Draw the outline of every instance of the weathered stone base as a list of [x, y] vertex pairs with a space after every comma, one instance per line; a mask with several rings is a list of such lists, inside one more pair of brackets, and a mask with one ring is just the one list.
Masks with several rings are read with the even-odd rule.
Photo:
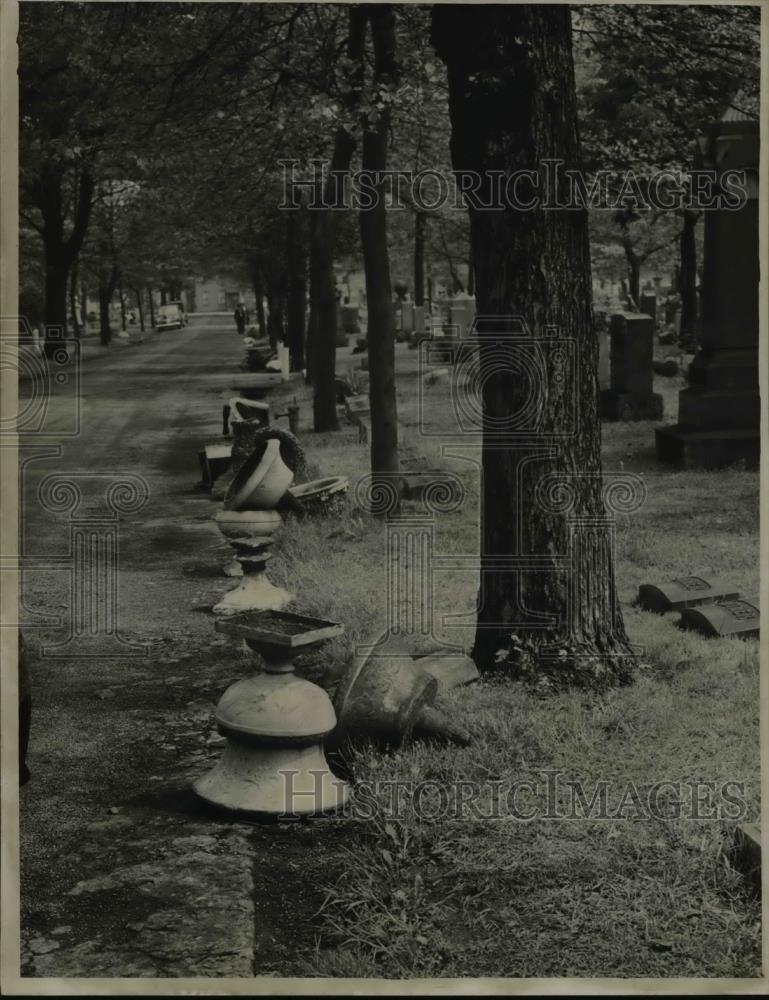
[[623, 421], [658, 420], [663, 417], [663, 403], [662, 396], [656, 393], [635, 394], [619, 393], [612, 390], [601, 391], [601, 417], [605, 419]]
[[725, 467], [744, 461], [747, 467], [753, 469], [758, 468], [760, 459], [760, 433], [758, 429], [700, 430], [676, 425], [655, 429], [657, 458], [662, 462], [682, 468], [701, 468], [712, 469]]

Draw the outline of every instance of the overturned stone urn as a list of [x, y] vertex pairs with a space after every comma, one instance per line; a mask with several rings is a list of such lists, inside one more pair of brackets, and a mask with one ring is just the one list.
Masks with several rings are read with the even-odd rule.
[[[266, 575], [266, 564], [270, 557], [275, 533], [282, 523], [282, 518], [274, 508], [285, 493], [293, 478], [293, 472], [282, 460], [279, 439], [269, 438], [259, 442], [252, 453], [239, 467], [226, 494], [224, 508], [215, 518], [218, 527], [233, 547], [236, 561], [242, 577], [241, 582], [215, 605], [213, 611], [218, 614], [232, 614], [237, 611], [281, 610], [292, 599], [289, 592], [273, 584]], [[228, 575], [236, 575], [228, 567]]]
[[269, 438], [258, 445], [237, 471], [225, 496], [224, 505], [225, 509], [238, 511], [249, 510], [273, 510], [285, 493], [293, 479], [293, 471], [282, 461], [280, 441], [275, 438]]
[[423, 669], [409, 656], [374, 651], [366, 657], [353, 660], [339, 681], [334, 697], [334, 706], [339, 722], [333, 741], [338, 744], [346, 740], [369, 740], [382, 746], [396, 748], [407, 744], [413, 739], [428, 739], [465, 745], [470, 744], [470, 735], [463, 728], [433, 705], [440, 686], [435, 677]]

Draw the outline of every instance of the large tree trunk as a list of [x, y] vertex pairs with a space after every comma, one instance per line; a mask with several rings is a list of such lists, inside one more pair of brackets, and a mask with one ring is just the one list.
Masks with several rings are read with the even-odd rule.
[[144, 310], [143, 303], [143, 295], [140, 287], [135, 287], [134, 292], [137, 301], [137, 305], [139, 316], [140, 328], [141, 332], [145, 332]]
[[255, 302], [256, 318], [259, 337], [263, 339], [267, 337], [267, 326], [264, 305], [264, 280], [261, 266], [258, 261], [253, 263], [252, 268], [252, 282], [255, 298]]
[[[314, 298], [313, 306], [312, 347], [312, 382], [314, 389], [313, 410], [314, 430], [318, 432], [339, 430], [336, 408], [335, 372], [337, 311], [335, 279], [333, 267], [335, 218], [333, 212], [325, 208], [318, 211], [312, 235], [312, 278], [311, 287]], [[352, 141], [346, 132], [340, 129], [337, 133], [333, 162], [337, 163], [341, 161], [342, 146], [349, 142], [348, 168], [352, 150]]]
[[279, 342], [285, 342], [285, 328], [284, 324], [285, 308], [285, 301], [283, 283], [279, 282], [268, 282], [267, 289], [267, 300], [268, 310], [267, 331], [271, 349], [275, 351]]
[[76, 257], [71, 269], [69, 283], [69, 306], [72, 323], [72, 329], [74, 337], [79, 339], [81, 334], [81, 330], [77, 312], [78, 298], [77, 294], [78, 278], [78, 262]]
[[424, 269], [425, 237], [426, 237], [427, 217], [423, 212], [417, 211], [415, 216], [414, 227], [414, 305], [419, 306], [424, 306], [424, 292], [425, 288]]
[[[615, 592], [611, 527], [605, 513], [602, 491], [597, 369], [598, 346], [592, 319], [590, 262], [586, 211], [470, 211], [477, 307], [481, 331], [479, 360], [483, 407], [480, 598], [473, 656], [484, 671], [498, 663], [520, 676], [544, 677], [556, 685], [580, 683], [598, 686], [632, 677], [632, 661]], [[534, 170], [548, 157], [563, 161], [565, 169], [580, 170], [569, 8], [562, 5], [460, 6], [433, 6], [433, 40], [448, 69], [454, 169], [473, 170], [484, 180], [478, 200], [489, 198], [490, 171]], [[512, 317], [522, 317], [528, 329], [516, 334]]]
[[697, 338], [698, 303], [697, 298], [697, 255], [695, 234], [699, 213], [684, 209], [680, 237], [680, 262], [679, 279], [681, 302], [680, 331], [680, 342], [682, 346], [695, 346]]
[[46, 246], [45, 297], [45, 342], [44, 347], [46, 354], [50, 356], [57, 338], [66, 336], [68, 327], [67, 318], [67, 285], [68, 265], [64, 265], [56, 252], [57, 260], [51, 260]]
[[154, 304], [152, 292], [152, 287], [147, 287], [148, 302], [150, 319], [150, 326], [153, 330], [155, 327], [155, 321]]
[[[343, 205], [343, 177], [349, 170], [355, 145], [354, 137], [342, 126], [336, 132], [331, 164], [323, 195], [323, 205], [328, 206], [315, 211], [311, 243], [311, 290], [313, 297], [312, 356], [312, 380], [314, 388], [313, 416], [315, 432], [338, 430], [335, 378], [337, 323], [336, 281], [333, 268], [336, 239], [336, 213]], [[351, 5], [348, 12], [349, 26], [347, 57], [352, 68], [353, 85], [344, 97], [348, 110], [355, 108], [361, 91], [353, 84], [362, 82], [362, 61], [366, 24], [366, 12], [361, 6]]]
[[42, 233], [44, 248], [45, 270], [45, 352], [50, 358], [56, 348], [56, 340], [67, 333], [67, 282], [69, 271], [80, 251], [86, 235], [93, 201], [94, 181], [88, 170], [82, 170], [78, 179], [72, 227], [69, 236], [65, 237], [65, 206], [62, 189], [63, 171], [58, 165], [48, 163], [42, 170], [34, 186], [35, 197], [43, 219]]
[[125, 301], [124, 291], [122, 285], [122, 280], [121, 278], [118, 292], [121, 314], [121, 324], [122, 332], [125, 333], [127, 329], [127, 321]]
[[309, 221], [309, 312], [307, 328], [305, 352], [306, 356], [306, 370], [305, 383], [314, 384], [314, 350], [316, 342], [317, 316], [319, 296], [320, 264], [316, 246], [317, 234], [318, 213], [312, 210]]
[[[385, 490], [391, 483], [390, 476], [398, 471], [398, 438], [395, 378], [395, 331], [387, 240], [387, 220], [384, 193], [381, 181], [377, 186], [380, 194], [373, 207], [360, 211], [360, 226], [366, 284], [368, 315], [368, 346], [370, 379], [371, 455], [372, 486], [376, 489], [378, 476], [386, 480]], [[385, 89], [395, 80], [395, 19], [391, 4], [368, 5], [374, 50], [374, 89]], [[390, 121], [387, 104], [378, 113], [375, 123], [365, 122], [362, 151], [362, 170], [373, 175], [387, 170], [387, 143]]]
[[471, 245], [467, 263], [468, 269], [467, 290], [467, 294], [471, 296], [475, 296], [475, 274], [472, 250], [472, 245]]
[[110, 317], [110, 305], [116, 288], [118, 277], [117, 267], [113, 266], [110, 272], [102, 272], [100, 276], [99, 289], [100, 335], [100, 341], [103, 346], [108, 346], [111, 342], [112, 337]]
[[306, 235], [306, 219], [303, 211], [298, 212], [290, 211], [286, 217], [286, 241], [288, 273], [287, 324], [287, 337], [290, 355], [290, 363], [291, 371], [301, 371], [305, 365], [305, 323], [307, 258]]

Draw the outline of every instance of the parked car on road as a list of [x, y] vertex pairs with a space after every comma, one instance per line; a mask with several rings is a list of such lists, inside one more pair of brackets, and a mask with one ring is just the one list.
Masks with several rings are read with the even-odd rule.
[[157, 313], [156, 326], [157, 330], [180, 329], [187, 324], [187, 317], [184, 306], [181, 302], [165, 303], [159, 307]]

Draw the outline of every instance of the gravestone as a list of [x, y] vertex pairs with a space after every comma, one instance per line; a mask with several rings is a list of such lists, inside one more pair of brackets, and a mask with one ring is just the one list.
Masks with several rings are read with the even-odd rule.
[[659, 586], [648, 584], [640, 585], [638, 595], [638, 605], [645, 610], [660, 613], [671, 611], [680, 611], [686, 608], [714, 603], [719, 600], [732, 599], [739, 597], [739, 591], [719, 581], [709, 581], [699, 576], [692, 575], [676, 579], [667, 584]]
[[759, 122], [740, 120], [722, 120], [700, 141], [695, 167], [714, 171], [717, 183], [726, 171], [744, 171], [748, 198], [741, 208], [716, 207], [704, 212], [703, 275], [701, 285], [702, 316], [698, 350], [688, 372], [689, 385], [679, 393], [678, 424], [656, 429], [656, 454], [661, 461], [681, 467], [719, 468], [742, 460], [750, 467], [758, 467], [760, 451], [760, 400], [758, 386], [759, 275], [758, 200]]
[[595, 326], [599, 347], [598, 370], [599, 387], [601, 391], [608, 390], [611, 384], [610, 369], [610, 344], [608, 318], [604, 312], [596, 312], [595, 317]]
[[723, 601], [717, 604], [683, 609], [678, 626], [684, 629], [697, 631], [708, 637], [719, 637], [732, 636], [742, 638], [758, 638], [760, 631], [760, 614], [758, 600], [750, 600], [740, 597], [736, 599]]
[[411, 334], [414, 329], [414, 304], [408, 301], [404, 301], [401, 305], [401, 332], [405, 337]]
[[458, 499], [458, 493], [455, 478], [439, 469], [423, 469], [415, 470], [403, 469], [399, 474], [402, 492], [405, 499], [418, 501], [422, 499], [438, 486], [446, 498]]
[[622, 312], [612, 315], [609, 328], [610, 348], [610, 387], [601, 392], [601, 416], [608, 419], [628, 421], [658, 419], [663, 415], [662, 396], [653, 393], [653, 373], [652, 369], [654, 328], [652, 318], [643, 314]]
[[345, 401], [345, 408], [349, 422], [358, 428], [359, 443], [366, 444], [370, 437], [369, 429], [370, 417], [370, 402], [368, 396], [348, 396]]
[[359, 334], [359, 307], [348, 303], [343, 303], [340, 307], [340, 319], [343, 332], [349, 334]]
[[640, 299], [639, 306], [641, 313], [651, 316], [654, 325], [656, 328], [657, 318], [657, 295], [649, 292], [641, 294]]
[[456, 328], [455, 335], [462, 340], [466, 336], [475, 317], [475, 311], [476, 303], [475, 298], [464, 293], [460, 293], [452, 298], [449, 305], [449, 325]]

